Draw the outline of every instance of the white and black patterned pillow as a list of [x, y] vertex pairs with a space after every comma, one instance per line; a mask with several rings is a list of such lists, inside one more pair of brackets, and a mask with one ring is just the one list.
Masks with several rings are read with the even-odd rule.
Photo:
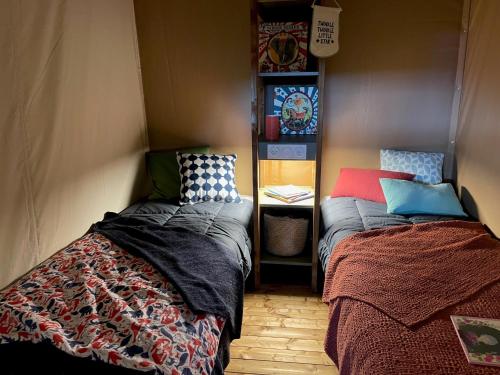
[[233, 154], [229, 155], [205, 154], [177, 153], [177, 158], [181, 180], [180, 193], [180, 205], [193, 204], [201, 202], [212, 201], [231, 203], [239, 203], [241, 200], [235, 182], [235, 165], [237, 156]]

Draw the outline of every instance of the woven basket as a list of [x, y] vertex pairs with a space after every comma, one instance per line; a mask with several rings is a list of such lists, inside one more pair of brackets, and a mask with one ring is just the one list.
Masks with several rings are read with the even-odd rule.
[[306, 242], [308, 229], [308, 219], [302, 218], [280, 217], [264, 214], [265, 240], [266, 248], [269, 253], [280, 256], [293, 256], [297, 255], [303, 251]]

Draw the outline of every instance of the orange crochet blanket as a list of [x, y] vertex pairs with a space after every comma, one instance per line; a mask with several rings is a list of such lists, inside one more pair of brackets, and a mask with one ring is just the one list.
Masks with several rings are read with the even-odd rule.
[[500, 242], [492, 238], [484, 229], [480, 223], [461, 221], [442, 222], [403, 226], [365, 232], [351, 236], [340, 243], [335, 249], [327, 270], [323, 297], [323, 301], [329, 303], [340, 297], [345, 297], [366, 303], [378, 309], [395, 320], [408, 327], [421, 323], [439, 311], [463, 301], [484, 287], [500, 279]]
[[489, 236], [478, 223], [455, 221], [397, 227], [358, 234], [344, 240], [335, 250], [330, 260], [324, 294], [324, 300], [329, 303], [330, 320], [325, 340], [325, 350], [337, 365], [341, 375], [415, 375], [430, 374], [453, 375], [500, 375], [500, 368], [468, 364], [450, 319], [450, 315], [460, 315], [486, 317], [500, 319], [500, 281], [494, 282], [500, 278], [500, 243]]

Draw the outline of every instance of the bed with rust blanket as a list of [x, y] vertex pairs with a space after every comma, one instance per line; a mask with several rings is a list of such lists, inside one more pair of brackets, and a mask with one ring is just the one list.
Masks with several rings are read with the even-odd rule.
[[329, 304], [330, 321], [325, 342], [325, 350], [338, 366], [341, 374], [371, 375], [440, 374], [500, 374], [500, 368], [468, 365], [450, 319], [450, 315], [462, 315], [500, 319], [500, 242], [492, 238], [479, 223], [460, 221], [439, 222], [407, 225], [358, 233], [344, 239], [337, 245], [330, 258], [327, 268], [323, 300]]

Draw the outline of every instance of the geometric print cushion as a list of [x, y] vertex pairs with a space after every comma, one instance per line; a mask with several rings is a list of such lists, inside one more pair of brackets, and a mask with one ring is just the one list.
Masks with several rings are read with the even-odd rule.
[[442, 172], [444, 157], [444, 153], [413, 152], [383, 149], [380, 152], [380, 157], [381, 169], [385, 170], [410, 173], [415, 175], [414, 181], [430, 184], [438, 184], [442, 182]]
[[237, 156], [233, 154], [229, 155], [205, 154], [194, 154], [177, 152], [177, 158], [181, 180], [180, 195], [180, 205], [211, 201], [231, 203], [240, 203], [241, 201], [235, 182], [235, 164]]

